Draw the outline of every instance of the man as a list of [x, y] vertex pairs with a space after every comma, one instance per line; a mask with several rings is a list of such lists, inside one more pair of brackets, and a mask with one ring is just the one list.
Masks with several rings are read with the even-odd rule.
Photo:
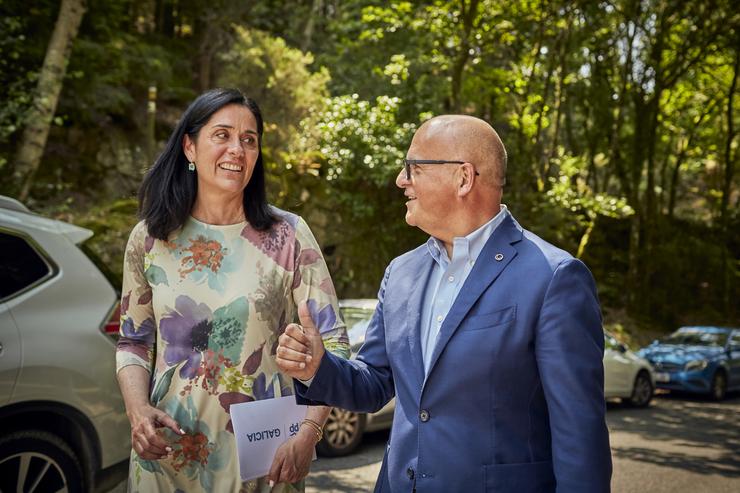
[[583, 263], [520, 227], [501, 202], [506, 166], [506, 152], [496, 132], [484, 121], [468, 116], [447, 115], [427, 120], [415, 134], [396, 182], [407, 198], [406, 222], [432, 235], [427, 243], [393, 260], [386, 270], [378, 295], [379, 301], [356, 361], [342, 360], [325, 351], [305, 305], [299, 309], [302, 327], [292, 323], [280, 338], [278, 366], [298, 381], [299, 402], [325, 404], [362, 412], [376, 412], [396, 394], [395, 419], [375, 491], [420, 492], [602, 493], [610, 490], [611, 462], [603, 392], [603, 338], [600, 313], [593, 278]]

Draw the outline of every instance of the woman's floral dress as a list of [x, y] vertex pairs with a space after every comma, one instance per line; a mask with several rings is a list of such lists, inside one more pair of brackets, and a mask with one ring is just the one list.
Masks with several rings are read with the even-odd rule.
[[143, 221], [134, 227], [126, 249], [121, 310], [121, 335], [117, 349], [117, 369], [138, 364], [152, 373], [150, 396], [152, 404], [172, 416], [186, 433], [182, 437], [162, 428], [174, 451], [168, 457], [155, 461], [143, 460], [132, 450], [129, 478], [129, 492], [208, 492], [303, 491], [303, 483], [277, 485], [271, 491], [265, 479], [241, 483], [229, 405], [293, 394], [293, 380], [280, 373], [275, 361], [278, 336], [295, 317], [298, 303], [305, 300], [329, 351], [346, 358], [350, 354], [345, 326], [339, 316], [335, 291], [317, 242], [301, 217], [273, 208], [280, 221], [268, 231], [260, 232], [245, 223], [224, 226], [206, 224], [191, 218], [165, 242], [150, 237]]

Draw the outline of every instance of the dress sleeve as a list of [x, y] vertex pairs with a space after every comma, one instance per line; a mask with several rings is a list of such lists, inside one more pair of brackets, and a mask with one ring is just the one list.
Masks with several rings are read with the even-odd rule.
[[311, 316], [322, 336], [326, 350], [341, 358], [347, 359], [350, 355], [350, 350], [346, 327], [339, 313], [337, 295], [326, 264], [317, 242], [305, 221], [300, 217], [296, 227], [296, 235], [295, 266], [292, 289], [293, 299], [297, 307], [301, 302], [307, 302]]
[[145, 274], [145, 268], [146, 256], [153, 246], [154, 239], [148, 235], [145, 223], [142, 221], [134, 227], [127, 243], [124, 260], [121, 307], [120, 336], [116, 350], [116, 366], [118, 372], [126, 366], [133, 365], [142, 366], [151, 372], [153, 367], [156, 325], [152, 303], [152, 290]]

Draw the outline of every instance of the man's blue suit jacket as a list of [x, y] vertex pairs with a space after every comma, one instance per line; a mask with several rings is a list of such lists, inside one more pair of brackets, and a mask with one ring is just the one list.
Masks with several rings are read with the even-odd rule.
[[424, 375], [420, 337], [422, 295], [433, 261], [425, 245], [394, 259], [386, 270], [379, 292], [379, 302], [356, 360], [343, 360], [327, 352], [309, 388], [296, 381], [299, 403], [326, 404], [360, 412], [375, 412], [396, 395], [396, 406], [391, 433], [375, 492], [426, 492], [599, 493], [610, 491], [611, 461], [603, 391], [603, 338], [600, 312], [593, 278], [583, 263], [524, 229], [509, 215], [486, 244], [443, 323], [428, 375]]

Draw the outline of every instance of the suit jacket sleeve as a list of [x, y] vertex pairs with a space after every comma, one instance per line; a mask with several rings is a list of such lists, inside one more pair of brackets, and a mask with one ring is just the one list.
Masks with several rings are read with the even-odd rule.
[[392, 263], [386, 270], [378, 295], [378, 304], [367, 330], [365, 341], [355, 360], [342, 359], [327, 351], [309, 387], [306, 386], [298, 380], [294, 380], [297, 393], [296, 399], [298, 404], [321, 405], [330, 405], [357, 412], [374, 412], [380, 409], [393, 398], [395, 393], [389, 360], [386, 352], [385, 333], [385, 323], [383, 310], [386, 287], [392, 266]]
[[535, 351], [548, 408], [552, 440], [552, 457], [558, 492], [600, 493], [610, 491], [611, 455], [605, 417], [603, 354], [604, 342], [600, 312], [594, 280], [585, 265], [579, 260], [571, 258], [558, 264], [544, 298], [537, 329]]

